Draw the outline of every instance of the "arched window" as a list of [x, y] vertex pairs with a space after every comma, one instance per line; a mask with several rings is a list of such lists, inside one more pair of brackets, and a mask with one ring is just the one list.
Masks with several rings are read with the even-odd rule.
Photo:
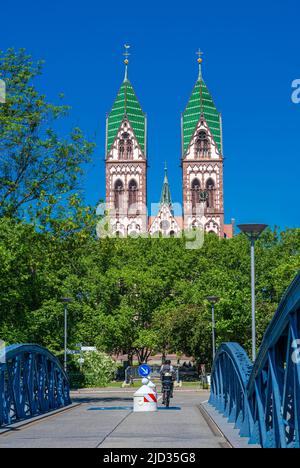
[[131, 140], [127, 140], [126, 151], [126, 155], [127, 159], [131, 159], [132, 157], [133, 152], [133, 148], [132, 141]]
[[191, 189], [192, 191], [192, 209], [194, 213], [200, 201], [200, 191], [201, 189], [200, 182], [197, 178], [193, 180]]
[[208, 193], [207, 202], [207, 207], [210, 208], [214, 208], [215, 202], [215, 184], [214, 180], [210, 178], [211, 179], [208, 179], [206, 183], [207, 195]]
[[130, 140], [130, 135], [127, 131], [123, 132], [119, 141], [119, 159], [132, 159], [133, 153], [133, 143], [131, 139]]
[[129, 192], [128, 202], [129, 208], [135, 205], [137, 205], [138, 201], [138, 187], [137, 183], [133, 178], [129, 183], [129, 184], [128, 188]]
[[123, 207], [123, 203], [124, 187], [123, 182], [119, 179], [115, 182], [114, 189], [114, 199], [115, 209], [117, 210], [121, 210]]
[[209, 157], [210, 145], [209, 139], [207, 134], [205, 130], [200, 130], [196, 138], [195, 149], [196, 157], [199, 158], [207, 158]]
[[122, 138], [119, 142], [119, 159], [124, 159], [125, 147], [125, 142]]

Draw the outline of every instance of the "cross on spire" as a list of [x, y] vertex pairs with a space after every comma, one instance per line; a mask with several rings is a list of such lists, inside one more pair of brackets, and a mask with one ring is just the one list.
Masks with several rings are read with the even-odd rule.
[[124, 44], [125, 52], [122, 54], [125, 56], [125, 60], [127, 61], [129, 56], [130, 56], [129, 49], [130, 49], [130, 45], [126, 44]]
[[200, 47], [196, 53], [197, 57], [198, 55], [198, 59], [202, 59], [203, 54], [205, 54], [201, 51]]
[[196, 54], [198, 57], [197, 61], [199, 65], [199, 74], [198, 78], [199, 80], [202, 79], [202, 65], [201, 67], [203, 60], [202, 58], [203, 54], [203, 53], [200, 48], [199, 48], [197, 52], [196, 53]]
[[125, 58], [124, 60], [125, 68], [125, 76], [124, 80], [127, 80], [128, 72], [128, 67], [130, 52], [129, 54], [130, 45], [126, 44], [124, 44], [124, 48], [125, 50], [123, 54]]

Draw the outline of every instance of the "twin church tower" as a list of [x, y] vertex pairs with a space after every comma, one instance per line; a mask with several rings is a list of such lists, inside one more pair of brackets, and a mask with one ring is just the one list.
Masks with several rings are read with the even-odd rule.
[[184, 230], [202, 228], [208, 233], [212, 232], [221, 237], [233, 237], [233, 225], [224, 225], [223, 163], [222, 120], [202, 77], [202, 52], [198, 53], [199, 74], [191, 96], [181, 118], [181, 152], [183, 207], [182, 216], [174, 216], [170, 189], [166, 167], [158, 215], [148, 218], [147, 207], [147, 168], [148, 164], [147, 141], [147, 118], [143, 111], [128, 77], [128, 52], [129, 46], [125, 45], [125, 77], [106, 122], [106, 204], [111, 231], [114, 235], [123, 237], [134, 236], [147, 232], [152, 236], [177, 237]]

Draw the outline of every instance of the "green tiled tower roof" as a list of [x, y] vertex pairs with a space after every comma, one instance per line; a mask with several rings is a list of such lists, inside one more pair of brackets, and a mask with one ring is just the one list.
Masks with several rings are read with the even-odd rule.
[[189, 101], [183, 115], [183, 151], [186, 152], [197, 125], [202, 114], [203, 114], [220, 152], [222, 153], [222, 140], [221, 117], [217, 110], [212, 98], [205, 83], [200, 75], [196, 83]]
[[107, 131], [107, 151], [109, 151], [116, 137], [116, 136], [124, 117], [127, 116], [128, 119], [134, 131], [136, 137], [143, 152], [145, 153], [145, 133], [146, 118], [143, 112], [130, 81], [126, 77], [119, 90], [111, 111], [108, 116]]

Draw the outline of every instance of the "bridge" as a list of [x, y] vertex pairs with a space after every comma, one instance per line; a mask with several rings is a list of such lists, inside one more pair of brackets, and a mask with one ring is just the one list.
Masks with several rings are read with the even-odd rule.
[[300, 275], [300, 271], [285, 294], [267, 330], [255, 363], [251, 362], [245, 350], [238, 343], [225, 343], [219, 348], [213, 366], [210, 395], [203, 392], [177, 390], [173, 405], [167, 413], [162, 407], [156, 414], [132, 413], [132, 390], [110, 389], [84, 393], [70, 392], [68, 378], [57, 359], [48, 351], [36, 345], [15, 345], [3, 350], [0, 356], [0, 447], [100, 447], [104, 448], [167, 447], [181, 448], [210, 447], [220, 448], [229, 447], [300, 448]]
[[255, 363], [251, 363], [245, 351], [236, 343], [223, 344], [218, 351], [213, 368], [210, 404], [240, 431], [240, 436], [248, 438], [249, 443], [258, 443], [264, 448], [300, 448], [300, 426], [300, 272], [285, 294], [277, 311], [267, 330]]

